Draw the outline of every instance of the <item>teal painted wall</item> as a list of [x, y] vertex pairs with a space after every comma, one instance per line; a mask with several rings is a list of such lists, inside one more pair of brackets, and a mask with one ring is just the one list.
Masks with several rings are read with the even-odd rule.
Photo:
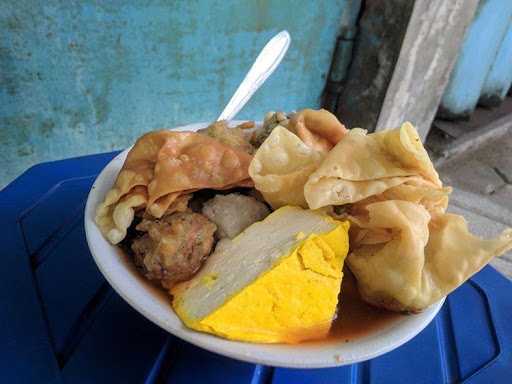
[[43, 161], [124, 148], [143, 132], [154, 129], [216, 118], [266, 41], [279, 30], [286, 29], [292, 34], [292, 45], [281, 66], [240, 114], [240, 118], [260, 119], [265, 111], [273, 109], [290, 110], [308, 106], [318, 107], [343, 14], [352, 2], [348, 0], [301, 1], [236, 1], [232, 0], [160, 1], [53, 1], [20, 0], [0, 6], [0, 162], [5, 165], [0, 168], [0, 187], [33, 164]]
[[[512, 22], [512, 0], [480, 0], [478, 9], [473, 21], [466, 33], [465, 40], [442, 99], [440, 107], [439, 116], [449, 118], [467, 117], [473, 112], [483, 92], [488, 100], [493, 95], [488, 92], [491, 84], [495, 92], [500, 93], [495, 80], [499, 78], [502, 85], [507, 82], [512, 69], [506, 65], [509, 60], [506, 56], [512, 53], [508, 46], [512, 40], [507, 40], [507, 31]], [[500, 49], [504, 54], [499, 55]], [[491, 71], [495, 72], [488, 77]]]

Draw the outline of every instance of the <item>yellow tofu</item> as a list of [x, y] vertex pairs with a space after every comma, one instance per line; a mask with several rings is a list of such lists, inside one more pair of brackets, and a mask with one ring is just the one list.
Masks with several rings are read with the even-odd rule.
[[[211, 263], [224, 266], [224, 269], [205, 266], [206, 271], [195, 277], [196, 281], [179, 286], [174, 292], [174, 308], [181, 319], [190, 328], [235, 340], [266, 343], [294, 343], [306, 340], [322, 338], [326, 336], [335, 315], [342, 277], [343, 263], [348, 251], [348, 223], [334, 220], [321, 213], [289, 207], [285, 207], [273, 213], [262, 223], [277, 229], [283, 220], [295, 219], [297, 224], [306, 217], [300, 230], [293, 233], [280, 228], [284, 244], [274, 237], [266, 236], [274, 247], [285, 251], [266, 259], [256, 252], [248, 252], [245, 256], [254, 258], [254, 263], [249, 263], [246, 257], [239, 258], [249, 266], [256, 266], [256, 273], [249, 267], [242, 268], [247, 273], [241, 273], [239, 278], [247, 280], [230, 294], [225, 294], [231, 287], [239, 285], [237, 279], [238, 270], [233, 266], [234, 273], [225, 270], [226, 266], [237, 261], [230, 251], [243, 249], [244, 244], [252, 244], [253, 238], [259, 238], [260, 242], [265, 242], [265, 235], [257, 236], [266, 226], [249, 229], [233, 240], [236, 244], [226, 250], [221, 250], [224, 259], [221, 265], [218, 257]], [[189, 301], [196, 297], [203, 297], [210, 295], [215, 304], [204, 312]], [[268, 260], [272, 262], [265, 268], [261, 268]], [[250, 274], [257, 275], [252, 280], [246, 277]], [[201, 291], [195, 295], [187, 290]]]

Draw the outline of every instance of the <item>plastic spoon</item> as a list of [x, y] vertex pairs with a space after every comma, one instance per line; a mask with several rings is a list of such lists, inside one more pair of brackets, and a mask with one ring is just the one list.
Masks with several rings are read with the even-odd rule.
[[258, 56], [250, 69], [234, 94], [220, 115], [217, 120], [232, 120], [259, 88], [274, 71], [281, 61], [287, 51], [290, 44], [291, 38], [288, 32], [285, 30], [277, 34], [267, 43]]

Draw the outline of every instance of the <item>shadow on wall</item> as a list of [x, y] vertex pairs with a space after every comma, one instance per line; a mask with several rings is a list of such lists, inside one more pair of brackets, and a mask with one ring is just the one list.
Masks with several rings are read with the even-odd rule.
[[214, 119], [229, 99], [260, 49], [271, 36], [282, 29], [288, 29], [292, 37], [292, 45], [281, 66], [240, 114], [239, 118], [260, 119], [267, 110], [290, 110], [308, 106], [319, 106], [342, 14], [351, 1], [267, 1], [249, 2], [199, 0], [195, 1], [170, 3], [163, 1], [149, 2], [145, 5], [115, 6], [89, 0], [81, 5], [51, 1], [44, 5], [34, 0], [5, 4], [0, 11], [0, 27], [2, 31], [0, 47], [0, 161], [5, 164], [0, 172], [0, 188], [32, 164], [44, 161], [118, 149], [128, 146], [142, 133], [149, 130]]

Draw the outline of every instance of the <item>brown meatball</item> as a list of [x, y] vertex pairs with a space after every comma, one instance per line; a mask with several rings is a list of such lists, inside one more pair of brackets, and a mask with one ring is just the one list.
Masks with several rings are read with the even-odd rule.
[[200, 214], [192, 212], [181, 212], [166, 216], [159, 220], [153, 220], [145, 219], [135, 228], [139, 231], [147, 232], [144, 235], [134, 240], [131, 246], [134, 256], [135, 263], [148, 279], [159, 281], [162, 286], [168, 289], [178, 282], [189, 279], [195, 274], [211, 251], [214, 243], [214, 234], [216, 230], [216, 225]]

